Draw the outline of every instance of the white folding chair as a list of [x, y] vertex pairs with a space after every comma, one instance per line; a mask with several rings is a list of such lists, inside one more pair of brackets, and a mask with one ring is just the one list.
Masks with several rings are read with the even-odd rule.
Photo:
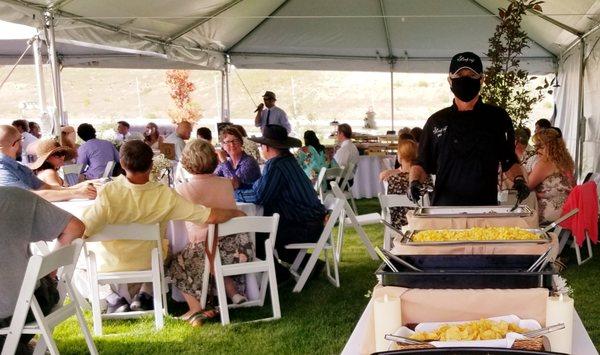
[[68, 164], [70, 165], [65, 165], [61, 168], [64, 181], [66, 182], [68, 186], [72, 186], [77, 184], [78, 182], [79, 184], [79, 178], [83, 165], [81, 164]]
[[[102, 231], [84, 241], [84, 250], [88, 267], [94, 330], [95, 335], [102, 335], [102, 319], [118, 319], [135, 318], [150, 313], [154, 313], [155, 319], [155, 326], [158, 331], [164, 327], [164, 315], [167, 314], [166, 287], [164, 280], [162, 249], [159, 224], [138, 224], [134, 223], [127, 225], [107, 225]], [[88, 248], [88, 243], [114, 241], [116, 240], [130, 240], [156, 242], [156, 246], [151, 252], [151, 268], [147, 270], [135, 271], [97, 272], [96, 254]], [[113, 284], [143, 283], [152, 281], [153, 287], [154, 311], [133, 311], [121, 313], [101, 314], [99, 292], [99, 285]]]
[[[46, 255], [34, 255], [30, 257], [11, 322], [9, 327], [0, 329], [0, 334], [7, 335], [1, 354], [6, 355], [15, 354], [21, 334], [40, 334], [41, 337], [36, 346], [33, 354], [44, 354], [47, 348], [51, 354], [59, 354], [56, 344], [52, 336], [55, 327], [73, 315], [75, 315], [86, 342], [90, 354], [98, 354], [97, 350], [84, 318], [83, 313], [76, 297], [71, 297], [71, 301], [68, 305], [60, 303], [46, 317], [42, 312], [41, 308], [34, 294], [37, 282], [52, 271], [59, 269], [59, 281], [67, 290], [69, 296], [74, 295], [71, 280], [76, 262], [81, 250], [82, 241], [78, 239], [70, 245]], [[30, 308], [36, 321], [25, 325], [26, 318]]]
[[[309, 277], [321, 253], [324, 252], [328, 280], [336, 287], [340, 286], [339, 280], [338, 261], [335, 255], [334, 244], [332, 233], [335, 223], [339, 220], [344, 208], [344, 204], [347, 203], [345, 199], [336, 198], [329, 195], [325, 202], [325, 206], [329, 212], [328, 220], [318, 240], [312, 243], [294, 243], [285, 245], [285, 249], [292, 249], [299, 250], [299, 252], [290, 268], [291, 273], [297, 281], [292, 292], [300, 292], [303, 288]], [[307, 253], [311, 249], [313, 250], [309, 259], [301, 271], [300, 268], [302, 262]], [[331, 270], [329, 262], [329, 249], [332, 253], [333, 270]]]
[[356, 205], [350, 186], [348, 186], [350, 178], [353, 177], [355, 172], [357, 168], [357, 165], [353, 163], [349, 163], [347, 167], [345, 168], [343, 173], [342, 178], [339, 182], [337, 180], [336, 182], [339, 186], [340, 190], [343, 191], [344, 195], [346, 199], [350, 199], [354, 213], [358, 214], [357, 206]]
[[[220, 315], [222, 325], [230, 324], [229, 308], [263, 306], [266, 295], [267, 286], [269, 286], [273, 313], [273, 317], [260, 320], [273, 320], [281, 318], [280, 306], [276, 279], [275, 264], [273, 253], [276, 238], [279, 219], [279, 214], [275, 213], [270, 217], [254, 216], [238, 217], [218, 225], [218, 236], [215, 236], [215, 225], [209, 225], [208, 248], [217, 243], [219, 238], [241, 233], [269, 233], [269, 237], [265, 242], [265, 252], [266, 256], [264, 260], [256, 258], [250, 262], [222, 265], [220, 254], [217, 246], [213, 264], [217, 289]], [[228, 304], [225, 287], [224, 277], [249, 274], [262, 273], [259, 292], [260, 297], [256, 300], [245, 302], [239, 305]], [[208, 256], [205, 261], [201, 299], [201, 306], [205, 308], [209, 285], [210, 266]]]
[[344, 167], [336, 167], [330, 168], [322, 167], [320, 171], [316, 181], [314, 187], [318, 194], [319, 198], [322, 202], [325, 200], [325, 197], [328, 193], [328, 188], [327, 181], [332, 180], [339, 184], [342, 177], [344, 171]]
[[[378, 196], [382, 210], [382, 217], [386, 222], [391, 223], [391, 214], [390, 209], [396, 207], [418, 207], [416, 204], [409, 200], [406, 195], [390, 194], [381, 194], [381, 192]], [[392, 246], [392, 240], [393, 232], [389, 227], [385, 226], [384, 231], [383, 250], [391, 250]]]
[[108, 161], [104, 171], [102, 175], [102, 178], [107, 178], [112, 176], [115, 165], [116, 165], [114, 161]]
[[[346, 223], [350, 224], [354, 228], [361, 239], [367, 250], [373, 260], [378, 260], [378, 257], [371, 242], [354, 212], [348, 203], [344, 194], [340, 188], [335, 182], [331, 182], [330, 185], [333, 193], [335, 197], [342, 199], [345, 201], [343, 210], [338, 228], [338, 239], [336, 243], [335, 242], [336, 248], [335, 254], [338, 261], [341, 260], [341, 252], [343, 245], [344, 232]], [[369, 218], [374, 220], [375, 218], [365, 214]], [[377, 221], [381, 218], [379, 215]]]

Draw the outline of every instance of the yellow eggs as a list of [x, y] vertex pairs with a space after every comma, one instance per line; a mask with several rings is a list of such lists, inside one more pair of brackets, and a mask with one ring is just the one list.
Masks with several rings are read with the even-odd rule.
[[540, 239], [539, 235], [517, 227], [475, 227], [467, 230], [429, 230], [417, 232], [412, 239], [413, 242], [444, 242], [467, 241], [485, 241], [508, 240], [536, 240]]

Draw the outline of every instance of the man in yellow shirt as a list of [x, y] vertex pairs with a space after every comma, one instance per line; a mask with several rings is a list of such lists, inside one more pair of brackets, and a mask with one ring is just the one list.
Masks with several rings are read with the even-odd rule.
[[[149, 181], [153, 153], [150, 147], [141, 141], [128, 141], [120, 148], [120, 164], [125, 170], [127, 176], [120, 176], [105, 185], [99, 192], [94, 205], [84, 212], [82, 219], [86, 226], [85, 237], [92, 236], [100, 231], [108, 224], [126, 224], [133, 223], [150, 224], [159, 223], [163, 242], [163, 255], [166, 256], [168, 251], [168, 242], [165, 237], [166, 223], [171, 220], [185, 220], [200, 224], [204, 223], [211, 224], [223, 223], [232, 218], [245, 215], [242, 211], [236, 210], [209, 208], [199, 205], [195, 205], [185, 200], [172, 189], [162, 184]], [[147, 270], [151, 267], [151, 251], [154, 244], [148, 241], [113, 241], [109, 242], [92, 243], [89, 249], [95, 251], [99, 272]], [[152, 309], [152, 285], [143, 284], [138, 294], [131, 300], [131, 310]], [[130, 309], [125, 297], [120, 297], [115, 294], [108, 296], [109, 312], [121, 312]]]

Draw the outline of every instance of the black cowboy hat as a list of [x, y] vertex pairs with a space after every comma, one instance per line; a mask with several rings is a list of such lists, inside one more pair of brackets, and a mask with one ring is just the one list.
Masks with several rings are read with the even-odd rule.
[[262, 131], [263, 137], [250, 137], [249, 139], [254, 142], [272, 147], [278, 149], [285, 149], [295, 147], [301, 147], [302, 143], [299, 139], [293, 138], [288, 136], [288, 132], [283, 126], [275, 125], [266, 125]]

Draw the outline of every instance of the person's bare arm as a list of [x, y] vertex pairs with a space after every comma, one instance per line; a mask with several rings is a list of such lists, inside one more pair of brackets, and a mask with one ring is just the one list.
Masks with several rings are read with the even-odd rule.
[[238, 217], [247, 216], [243, 211], [235, 209], [226, 209], [212, 208], [209, 216], [205, 223], [208, 224], [217, 224], [225, 222], [233, 218]]
[[527, 184], [530, 190], [534, 190], [539, 184], [543, 182], [546, 177], [552, 172], [553, 168], [552, 164], [539, 161], [533, 168], [530, 174], [529, 173]]
[[522, 176], [527, 182], [526, 175], [527, 175], [524, 169], [520, 164], [516, 163], [509, 168], [509, 169], [506, 173], [507, 177], [511, 180], [509, 181], [514, 181], [515, 177]]
[[264, 105], [265, 104], [261, 103], [257, 106], [257, 112], [255, 118], [255, 126], [259, 127], [261, 124], [261, 117], [262, 111], [264, 107]]
[[95, 199], [97, 191], [93, 185], [84, 185], [77, 188], [65, 188], [58, 186], [52, 186], [44, 183], [40, 189], [32, 191], [34, 193], [48, 201], [63, 201], [76, 198], [80, 198]]
[[409, 174], [409, 181], [412, 181], [411, 182], [416, 180], [422, 183], [426, 183], [425, 182], [427, 175], [424, 169], [419, 165], [412, 165]]
[[62, 180], [56, 171], [52, 169], [47, 169], [43, 171], [40, 171], [37, 175], [37, 177], [45, 183], [51, 186], [63, 187], [63, 182]]
[[73, 217], [62, 232], [57, 239], [58, 243], [61, 247], [68, 245], [74, 240], [78, 238], [81, 238], [85, 230], [85, 226], [83, 222], [75, 217]]

